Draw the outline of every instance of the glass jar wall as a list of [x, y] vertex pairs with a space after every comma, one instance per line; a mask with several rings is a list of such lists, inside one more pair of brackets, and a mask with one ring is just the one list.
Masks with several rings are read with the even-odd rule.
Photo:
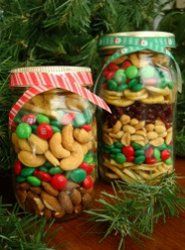
[[13, 125], [11, 128], [11, 138], [15, 154], [14, 171], [14, 177], [15, 193], [20, 206], [27, 211], [48, 218], [67, 218], [72, 217], [91, 205], [93, 198], [93, 189], [96, 176], [96, 149], [97, 145], [96, 134], [96, 121], [94, 115], [95, 107], [88, 101], [76, 94], [58, 88], [52, 90], [46, 91], [33, 97], [27, 102], [23, 106], [17, 114], [13, 121]]
[[[143, 183], [154, 184], [158, 182], [162, 176], [173, 171], [173, 121], [177, 88], [176, 73], [174, 69], [172, 60], [165, 52], [166, 44], [170, 44], [174, 38], [172, 34], [156, 32], [133, 32], [129, 33], [113, 34], [100, 39], [101, 50], [100, 52], [103, 58], [103, 65], [105, 65], [99, 83], [99, 91], [100, 95], [109, 105], [112, 111], [112, 114], [102, 111], [99, 117], [102, 121], [102, 129], [100, 135], [101, 139], [100, 170], [102, 176], [108, 180], [120, 179], [129, 183], [138, 182]], [[164, 53], [153, 51], [152, 46], [164, 47]], [[147, 44], [151, 46], [144, 49]], [[119, 57], [115, 54], [121, 53]], [[122, 51], [119, 49], [123, 47]]]

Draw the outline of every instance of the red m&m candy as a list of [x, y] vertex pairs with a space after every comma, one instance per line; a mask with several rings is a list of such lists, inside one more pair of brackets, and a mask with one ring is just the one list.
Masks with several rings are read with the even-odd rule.
[[108, 67], [110, 70], [115, 72], [116, 71], [120, 68], [119, 67], [118, 65], [114, 63], [110, 63], [108, 66]]
[[151, 158], [153, 156], [154, 150], [152, 147], [149, 147], [145, 152], [146, 159], [147, 158]]
[[127, 158], [126, 156], [126, 161], [129, 162], [133, 162], [134, 160], [134, 156], [128, 156]]
[[34, 172], [34, 175], [40, 179], [41, 180], [46, 182], [50, 182], [52, 177], [47, 173], [42, 171], [36, 171], [38, 172]]
[[20, 161], [16, 161], [14, 165], [14, 171], [15, 175], [20, 175], [22, 169], [22, 165]]
[[66, 113], [68, 114], [64, 114], [61, 120], [61, 124], [66, 125], [70, 123], [72, 123], [72, 122], [75, 118], [75, 114], [73, 113]]
[[90, 124], [86, 124], [81, 127], [88, 132], [92, 130], [92, 128]]
[[121, 67], [121, 68], [125, 69], [132, 65], [132, 64], [129, 60], [125, 60], [127, 61], [124, 61]]
[[82, 184], [85, 189], [89, 189], [93, 188], [94, 184], [93, 180], [91, 176], [87, 176], [83, 182]]
[[36, 123], [36, 116], [33, 114], [27, 114], [22, 117], [22, 121], [29, 124], [30, 125], [32, 125]]
[[84, 162], [80, 165], [80, 169], [81, 168], [86, 171], [86, 172], [89, 176], [93, 171], [94, 167], [94, 165], [89, 165], [88, 163]]
[[152, 157], [146, 157], [145, 163], [146, 162], [148, 164], [154, 164], [158, 161], [154, 158]]
[[127, 157], [134, 156], [134, 152], [135, 154], [134, 149], [132, 146], [124, 146], [122, 149], [123, 154]]
[[170, 156], [170, 151], [166, 149], [162, 151], [161, 154], [161, 158], [163, 161], [167, 160]]
[[67, 181], [66, 177], [65, 176], [60, 174], [57, 174], [53, 176], [51, 180], [51, 184], [55, 189], [60, 190], [64, 189], [66, 187]]
[[53, 134], [53, 130], [51, 126], [50, 125], [46, 123], [44, 123], [40, 124], [37, 128], [37, 134], [40, 138], [45, 139], [46, 139], [46, 140], [51, 138]]

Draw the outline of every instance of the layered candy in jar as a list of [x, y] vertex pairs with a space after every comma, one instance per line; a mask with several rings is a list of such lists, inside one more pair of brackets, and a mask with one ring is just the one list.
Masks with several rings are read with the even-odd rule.
[[100, 153], [100, 171], [102, 176], [107, 180], [115, 180], [120, 179], [129, 183], [142, 183], [155, 184], [159, 182], [162, 177], [173, 171], [173, 161], [174, 157], [173, 140], [174, 115], [177, 87], [177, 81], [175, 65], [169, 49], [175, 46], [175, 43], [173, 34], [161, 32], [131, 32], [106, 35], [100, 39], [99, 44], [103, 68], [101, 77], [99, 83], [99, 94], [108, 104], [111, 109], [112, 114], [103, 111], [99, 114], [99, 118], [102, 122], [100, 137], [101, 137]]
[[[15, 193], [20, 206], [25, 210], [34, 214], [48, 218], [69, 218], [78, 214], [84, 209], [90, 207], [93, 200], [93, 196], [94, 184], [96, 176], [96, 149], [97, 145], [96, 133], [95, 106], [79, 95], [65, 90], [61, 88], [56, 88], [44, 91], [32, 97], [22, 105], [13, 120], [11, 128], [11, 138], [15, 155], [15, 159], [13, 168], [14, 176]], [[13, 71], [12, 74], [30, 72], [44, 72], [48, 74], [58, 72], [66, 73], [71, 72], [75, 75], [79, 71], [91, 73], [88, 68], [62, 67], [57, 68], [53, 67], [35, 67], [33, 68], [25, 68]], [[89, 82], [84, 81], [84, 85]]]

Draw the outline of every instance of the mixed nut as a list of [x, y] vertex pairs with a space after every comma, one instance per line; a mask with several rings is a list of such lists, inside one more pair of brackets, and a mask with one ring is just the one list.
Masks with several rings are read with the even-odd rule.
[[78, 96], [73, 94], [65, 93], [61, 90], [54, 90], [43, 93], [31, 99], [31, 101], [25, 104], [14, 120], [14, 126], [12, 129], [12, 141], [17, 157], [14, 166], [15, 186], [17, 198], [22, 208], [26, 210], [48, 218], [53, 217], [58, 218], [62, 218], [67, 215], [71, 215], [79, 213], [91, 204], [93, 195], [93, 187], [96, 175], [96, 123], [93, 117], [94, 109], [89, 103]]

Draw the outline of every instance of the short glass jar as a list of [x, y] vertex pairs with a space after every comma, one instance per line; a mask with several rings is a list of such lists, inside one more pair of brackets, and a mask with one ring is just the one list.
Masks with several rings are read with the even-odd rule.
[[[91, 73], [89, 68], [77, 67], [32, 67], [13, 70], [11, 74], [12, 95], [16, 101], [10, 114], [11, 122], [11, 138], [15, 154], [14, 169], [14, 177], [15, 193], [20, 206], [25, 210], [34, 214], [48, 218], [69, 218], [78, 214], [84, 209], [90, 206], [93, 200], [94, 183], [96, 178], [96, 149], [97, 145], [96, 132], [95, 106], [79, 95], [61, 88], [55, 83], [54, 77], [62, 75], [70, 86], [71, 91], [73, 91], [73, 84], [69, 82], [72, 77], [80, 77], [82, 87], [91, 85], [90, 79]], [[30, 89], [29, 93], [25, 92]], [[55, 87], [51, 86], [54, 83]]]

